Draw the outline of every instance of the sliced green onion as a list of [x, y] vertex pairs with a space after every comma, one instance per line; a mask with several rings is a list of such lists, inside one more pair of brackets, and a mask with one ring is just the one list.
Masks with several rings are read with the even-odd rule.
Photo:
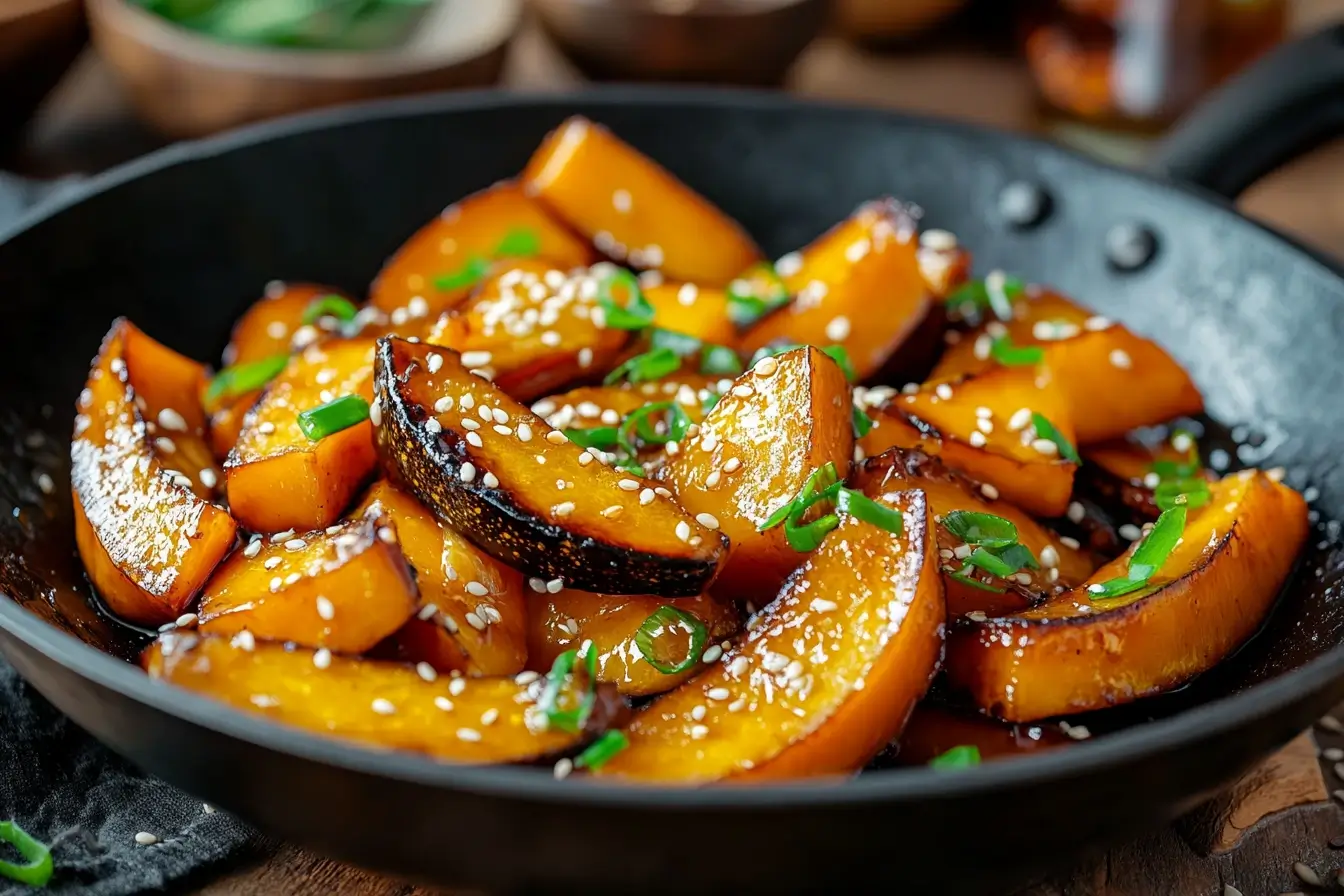
[[475, 285], [487, 275], [490, 269], [490, 262], [479, 256], [472, 256], [466, 262], [462, 268], [455, 272], [437, 276], [432, 280], [438, 290], [451, 290], [463, 288]]
[[[948, 577], [961, 583], [978, 589], [994, 593], [1005, 593], [1005, 588], [996, 586], [981, 581], [962, 571], [960, 572], [951, 572], [947, 573]], [[965, 570], [971, 567], [964, 567]]]
[[1021, 543], [1016, 543], [1005, 548], [989, 549], [992, 553], [1016, 572], [1024, 568], [1039, 569], [1040, 565], [1035, 556], [1030, 549]]
[[928, 762], [929, 767], [943, 769], [959, 769], [979, 765], [981, 761], [981, 757], [978, 747], [974, 745], [959, 745], [948, 750]]
[[1044, 360], [1044, 349], [1039, 346], [1017, 346], [1013, 344], [1009, 336], [1005, 335], [994, 340], [991, 344], [990, 354], [993, 359], [1004, 366], [1024, 366], [1038, 364]]
[[855, 404], [852, 408], [852, 425], [855, 437], [860, 439], [867, 435], [873, 428], [873, 422], [866, 412]]
[[1153, 463], [1151, 471], [1155, 473], [1163, 480], [1183, 480], [1199, 477], [1202, 471], [1202, 464], [1197, 441], [1193, 433], [1187, 430], [1177, 429], [1172, 433], [1171, 442], [1174, 448], [1178, 439], [1184, 438], [1189, 440], [1191, 444], [1186, 461], [1182, 462], [1167, 460], [1158, 460]]
[[348, 322], [354, 320], [358, 313], [357, 307], [349, 300], [339, 295], [332, 294], [315, 298], [306, 306], [301, 319], [303, 324], [308, 325], [313, 324], [323, 316], [330, 316], [342, 321]]
[[[635, 642], [646, 662], [662, 674], [677, 674], [693, 667], [701, 658], [708, 635], [705, 625], [697, 618], [670, 605], [664, 605], [647, 617], [635, 633]], [[658, 659], [654, 639], [665, 631], [671, 631], [674, 626], [682, 626], [690, 634], [690, 643], [685, 657], [674, 664], [667, 664]]]
[[222, 400], [237, 397], [261, 388], [281, 373], [289, 363], [289, 356], [285, 354], [278, 354], [264, 359], [225, 368], [213, 378], [205, 393], [205, 403], [213, 405]]
[[1010, 565], [983, 547], [976, 547], [967, 558], [966, 563], [1000, 578], [1006, 578], [1016, 573], [1018, 569]]
[[1009, 520], [991, 513], [957, 510], [943, 515], [942, 524], [947, 531], [968, 545], [976, 545], [991, 548], [1006, 548], [1018, 542], [1019, 536], [1016, 526]]
[[643, 464], [633, 459], [627, 458], [613, 464], [613, 468], [620, 471], [629, 472], [643, 477], [647, 472]]
[[1157, 507], [1164, 511], [1183, 504], [1189, 509], [1198, 508], [1210, 502], [1212, 495], [1208, 480], [1202, 478], [1195, 478], [1160, 482], [1154, 490], [1154, 501]]
[[[789, 294], [786, 285], [773, 266], [767, 263], [760, 263], [730, 283], [726, 291], [729, 318], [739, 327], [747, 327], [767, 314], [789, 302]], [[766, 280], [765, 295], [761, 294], [759, 280]]]
[[618, 429], [614, 427], [598, 427], [589, 429], [566, 429], [562, 431], [569, 440], [582, 447], [606, 451], [617, 446], [620, 438]]
[[685, 357], [689, 356], [700, 350], [702, 344], [699, 339], [679, 332], [662, 328], [653, 328], [650, 333], [650, 344], [653, 349], [666, 348], [670, 349], [680, 356]]
[[628, 736], [624, 732], [617, 730], [610, 730], [605, 732], [594, 742], [575, 758], [573, 765], [577, 768], [599, 769], [611, 759], [629, 746]]
[[821, 544], [825, 536], [839, 526], [840, 522], [838, 516], [834, 514], [829, 514], [810, 523], [803, 525], [796, 525], [792, 519], [786, 520], [784, 528], [786, 540], [795, 551], [802, 553], [813, 551]]
[[763, 532], [780, 524], [796, 511], [801, 514], [824, 496], [816, 494], [819, 488], [824, 491], [839, 482], [839, 474], [833, 462], [829, 462], [817, 468], [810, 474], [797, 495], [781, 507], [776, 509], [757, 530]]
[[0, 825], [0, 840], [11, 845], [27, 861], [23, 864], [4, 861], [0, 861], [0, 875], [33, 887], [44, 887], [53, 875], [53, 861], [49, 847], [26, 832], [15, 821], [2, 821]]
[[743, 372], [744, 368], [741, 360], [736, 351], [726, 346], [710, 344], [704, 346], [701, 356], [700, 373], [707, 375], [737, 375]]
[[836, 505], [839, 512], [849, 514], [865, 522], [897, 535], [901, 534], [903, 526], [903, 517], [899, 510], [883, 505], [852, 489], [842, 488], [838, 491]]
[[298, 416], [297, 420], [300, 430], [312, 441], [317, 441], [369, 419], [370, 408], [368, 402], [359, 395], [345, 395], [318, 407], [303, 411]]
[[758, 531], [762, 532], [784, 523], [793, 509], [796, 498], [786, 503], [777, 509], [758, 527]]
[[1000, 319], [1007, 320], [1012, 318], [1012, 302], [1025, 291], [1025, 284], [1021, 279], [1005, 275], [1000, 289], [992, 289], [988, 279], [968, 282], [949, 295], [945, 300], [945, 304], [954, 308], [976, 310], [987, 309], [993, 311]]
[[508, 231], [496, 248], [494, 253], [495, 257], [529, 257], [536, 256], [540, 251], [540, 238], [536, 231], [530, 228], [516, 228]]
[[1184, 531], [1187, 517], [1186, 506], [1178, 505], [1161, 514], [1148, 534], [1130, 556], [1126, 576], [1087, 586], [1088, 597], [1093, 600], [1122, 596], [1144, 588], [1173, 552]]
[[[655, 310], [644, 296], [637, 279], [630, 271], [618, 268], [598, 282], [597, 302], [605, 313], [605, 326], [610, 329], [639, 330], [651, 326], [655, 317]], [[623, 306], [614, 298], [613, 289], [622, 285], [629, 295]]]
[[611, 371], [603, 380], [604, 385], [611, 385], [624, 379], [633, 384], [656, 380], [676, 372], [681, 367], [682, 359], [672, 348], [663, 347], [653, 349], [648, 352], [632, 357]]
[[[682, 440], [693, 421], [678, 403], [669, 401], [647, 404], [627, 415], [618, 428], [618, 442], [631, 455], [635, 455], [637, 448], [630, 435], [635, 434], [644, 445], [664, 445], [669, 442]], [[660, 435], [648, 420], [653, 414], [666, 413], [666, 432]]]
[[1075, 448], [1069, 440], [1065, 438], [1049, 420], [1039, 413], [1033, 413], [1032, 420], [1038, 436], [1055, 444], [1061, 457], [1075, 464], [1082, 462]]
[[856, 372], [849, 355], [843, 345], [834, 344], [821, 349], [823, 353], [832, 358], [840, 367], [849, 382], [853, 382], [857, 379]]
[[701, 403], [702, 410], [707, 413], [714, 408], [722, 397], [719, 393], [711, 391], [705, 397]]
[[573, 648], [562, 653], [554, 660], [551, 670], [547, 673], [545, 686], [536, 704], [537, 708], [548, 720], [548, 726], [570, 733], [581, 731], [596, 703], [596, 647], [590, 644], [585, 659], [585, 670], [588, 678], [586, 692], [576, 708], [569, 710], [558, 709], [559, 696], [567, 678], [571, 676], [579, 652]]

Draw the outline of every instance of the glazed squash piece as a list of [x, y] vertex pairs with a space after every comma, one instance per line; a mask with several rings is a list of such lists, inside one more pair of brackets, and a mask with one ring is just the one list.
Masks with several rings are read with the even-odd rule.
[[580, 269], [570, 274], [542, 260], [511, 260], [497, 266], [497, 271], [460, 307], [444, 315], [431, 330], [425, 341], [461, 352], [468, 368], [487, 369], [499, 388], [523, 403], [534, 400], [575, 380], [592, 377], [608, 369], [630, 337], [629, 331], [607, 326], [598, 302], [599, 282], [616, 270], [608, 266]]
[[566, 271], [595, 262], [596, 255], [586, 242], [571, 232], [513, 181], [503, 181], [447, 207], [440, 215], [422, 227], [388, 260], [371, 287], [370, 303], [388, 314], [398, 327], [418, 318], [433, 318], [464, 300], [483, 278], [497, 257], [537, 256]]
[[663, 283], [656, 286], [644, 287], [643, 294], [654, 310], [654, 326], [687, 335], [715, 345], [731, 346], [737, 342], [737, 331], [730, 316], [727, 294], [724, 289], [697, 285], [693, 283]]
[[942, 300], [952, 294], [968, 280], [972, 266], [972, 257], [969, 251], [958, 243], [954, 235], [945, 230], [929, 229], [920, 234], [917, 257], [924, 280], [936, 300]]
[[1157, 502], [1158, 495], [1168, 496], [1181, 490], [1193, 480], [1211, 478], [1211, 474], [1203, 468], [1193, 436], [1178, 429], [1168, 438], [1165, 429], [1154, 432], [1134, 432], [1125, 437], [1090, 446], [1084, 453], [1083, 482], [1089, 490], [1111, 505], [1120, 504], [1138, 522], [1155, 520], [1161, 511]]
[[235, 517], [253, 532], [271, 533], [289, 530], [304, 531], [325, 528], [339, 518], [377, 463], [368, 418], [314, 440], [304, 432], [300, 415], [351, 395], [366, 402], [372, 397], [373, 342], [361, 339], [342, 339], [311, 346], [294, 357], [248, 413], [242, 432], [225, 466], [230, 507]]
[[392, 636], [388, 649], [396, 656], [410, 662], [425, 662], [441, 673], [455, 671], [476, 676], [511, 675], [523, 670], [527, 657], [528, 615], [522, 575], [486, 554], [439, 521], [415, 499], [386, 481], [379, 481], [367, 492], [361, 512], [377, 506], [394, 522], [403, 554], [415, 571], [420, 600], [416, 615]]
[[[1088, 556], [1066, 543], [1009, 502], [990, 498], [935, 459], [919, 451], [894, 449], [865, 462], [852, 478], [853, 484], [867, 493], [884, 493], [917, 487], [924, 492], [937, 522], [936, 533], [949, 618], [957, 618], [971, 613], [1001, 615], [1028, 609], [1058, 591], [1082, 584], [1095, 569]], [[986, 551], [1004, 553], [998, 542], [1010, 534], [997, 520], [1011, 524], [1011, 540], [1027, 549], [1037, 566], [1018, 565], [1010, 575], [988, 571], [967, 562], [982, 540], [990, 544]], [[965, 532], [965, 526], [999, 526], [993, 533]], [[994, 519], [968, 515], [991, 515]]]
[[789, 304], [764, 316], [741, 336], [741, 349], [748, 354], [771, 344], [841, 345], [845, 348], [860, 382], [880, 373], [933, 311], [932, 295], [920, 271], [913, 221], [899, 204], [886, 200], [864, 204], [850, 217], [804, 249], [778, 261], [775, 267], [792, 299]]
[[1121, 704], [1177, 687], [1215, 665], [1253, 635], [1268, 614], [1307, 534], [1306, 506], [1300, 495], [1257, 470], [1232, 475], [1213, 485], [1209, 504], [1191, 511], [1180, 541], [1141, 591], [1119, 597], [1096, 597], [1088, 588], [1127, 575], [1128, 554], [1100, 568], [1085, 585], [1059, 595], [1024, 613], [979, 622], [961, 621], [949, 637], [947, 671], [950, 685], [968, 694], [983, 711], [1007, 721], [1028, 721]]
[[916, 707], [899, 739], [895, 763], [904, 766], [924, 765], [958, 747], [975, 746], [979, 759], [1005, 758], [1065, 747], [1074, 741], [1055, 725], [1008, 724], [966, 711], [959, 711], [925, 702]]
[[1084, 445], [1119, 437], [1133, 428], [1156, 424], [1183, 415], [1199, 413], [1203, 408], [1202, 398], [1186, 372], [1158, 344], [1138, 336], [1120, 324], [1095, 315], [1057, 293], [1045, 290], [1028, 290], [1014, 300], [1012, 321], [990, 321], [948, 348], [932, 377], [943, 380], [976, 374], [997, 367], [1005, 345], [1014, 348], [1040, 347], [1041, 363], [1051, 369], [1064, 397], [1079, 443]]
[[205, 586], [198, 615], [203, 634], [231, 636], [245, 629], [257, 638], [352, 654], [363, 653], [400, 627], [417, 609], [416, 586], [399, 547], [393, 522], [377, 506], [357, 518], [321, 531], [263, 539], [260, 535], [223, 563]]
[[703, 673], [638, 712], [626, 730], [631, 745], [601, 768], [598, 774], [653, 781], [706, 783], [726, 779], [772, 779], [849, 773], [860, 768], [901, 730], [917, 700], [922, 698], [938, 668], [943, 648], [944, 605], [927, 502], [919, 491], [883, 496], [881, 501], [901, 511], [904, 521], [899, 536], [847, 514], [787, 582], [777, 598], [748, 625], [748, 631]]
[[[469, 679], [441, 677], [429, 681], [406, 665], [352, 658], [236, 638], [201, 637], [195, 634], [166, 634], [148, 648], [141, 660], [149, 676], [281, 723], [321, 734], [359, 741], [378, 748], [421, 753], [443, 761], [466, 763], [533, 763], [573, 751], [604, 730], [620, 723], [627, 711], [613, 688], [600, 685], [585, 727], [573, 733], [545, 726], [536, 704], [544, 682], [520, 684], [511, 678]], [[576, 708], [587, 692], [569, 675], [559, 690], [555, 706], [562, 711]]]
[[729, 556], [714, 591], [733, 599], [762, 601], [772, 598], [783, 581], [804, 558], [789, 545], [782, 526], [760, 531], [770, 516], [798, 494], [813, 471], [832, 462], [843, 476], [853, 455], [853, 434], [848, 383], [839, 366], [817, 348], [807, 347], [762, 360], [740, 377], [703, 419], [697, 434], [684, 440], [678, 453], [663, 465], [658, 475], [689, 512], [714, 519], [730, 541]]
[[236, 524], [229, 514], [199, 497], [167, 470], [154, 449], [129, 382], [126, 348], [130, 323], [118, 319], [106, 336], [78, 402], [71, 448], [71, 480], [74, 503], [76, 544], [91, 581], [112, 612], [129, 621], [153, 627], [173, 620], [182, 614], [215, 567], [235, 543]]
[[726, 539], [646, 482], [605, 466], [488, 381], [467, 372], [455, 352], [389, 337], [379, 342], [376, 377], [377, 444], [384, 471], [447, 523], [492, 556], [534, 578], [605, 593], [660, 594], [668, 596], [693, 596], [701, 593], [715, 575], [726, 550]]
[[[741, 629], [738, 611], [732, 604], [706, 596], [670, 601], [654, 596], [607, 595], [564, 589], [554, 594], [547, 593], [532, 598], [528, 621], [528, 667], [545, 672], [560, 654], [590, 641], [597, 652], [598, 680], [615, 684], [623, 695], [642, 696], [665, 692], [701, 671], [706, 652]], [[651, 663], [640, 646], [640, 629], [655, 653]]]
[[720, 393], [719, 384], [727, 382], [731, 387], [731, 380], [684, 371], [680, 371], [658, 381], [581, 387], [553, 395], [532, 404], [532, 410], [553, 428], [563, 430], [618, 426], [628, 415], [650, 404], [675, 402], [693, 422], [700, 423], [706, 413], [705, 407], [712, 395]]
[[759, 251], [742, 227], [653, 161], [602, 127], [582, 117], [573, 117], [549, 135], [532, 157], [522, 177], [524, 189], [591, 240], [607, 257], [638, 269], [657, 269], [673, 280], [723, 287], [740, 272], [762, 259]]

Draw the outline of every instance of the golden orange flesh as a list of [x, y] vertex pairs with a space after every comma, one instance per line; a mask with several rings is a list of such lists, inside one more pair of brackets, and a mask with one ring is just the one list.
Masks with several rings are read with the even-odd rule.
[[[151, 678], [166, 681], [270, 720], [317, 733], [355, 740], [377, 748], [421, 753], [443, 761], [475, 764], [532, 762], [573, 750], [610, 725], [619, 723], [626, 709], [613, 690], [602, 686], [586, 729], [576, 734], [541, 729], [535, 705], [542, 683], [519, 684], [511, 678], [462, 679], [443, 676], [430, 681], [405, 665], [337, 656], [275, 644], [184, 634], [167, 634], [146, 649], [142, 662]], [[560, 709], [573, 708], [582, 689], [570, 681], [561, 692]]]
[[371, 426], [367, 420], [313, 442], [299, 427], [299, 414], [349, 394], [372, 400], [373, 342], [352, 338], [310, 346], [292, 359], [287, 369], [268, 386], [263, 396], [249, 412], [237, 442], [225, 465], [230, 508], [235, 517], [251, 531], [269, 533], [288, 530], [305, 531], [327, 527], [338, 519], [376, 465]]
[[205, 586], [199, 611], [200, 627], [204, 634], [231, 636], [245, 629], [256, 638], [352, 654], [364, 652], [395, 631], [417, 610], [416, 585], [403, 558], [391, 520], [376, 507], [361, 516], [325, 530], [266, 539], [259, 536], [223, 563]]
[[1307, 535], [1306, 505], [1299, 494], [1256, 470], [1229, 476], [1214, 485], [1211, 503], [1191, 512], [1182, 540], [1141, 593], [1118, 598], [1091, 600], [1086, 586], [1125, 575], [1127, 555], [1103, 566], [1082, 586], [1053, 597], [1034, 609], [1013, 616], [960, 624], [950, 636], [947, 669], [950, 684], [967, 693], [986, 712], [1008, 721], [1027, 721], [1121, 704], [1176, 687], [1215, 665], [1254, 633], [1267, 615]]
[[643, 294], [654, 309], [654, 326], [685, 334], [711, 344], [733, 346], [737, 340], [737, 331], [729, 316], [727, 292], [721, 288], [699, 286], [693, 283], [665, 283], [643, 289]]
[[131, 324], [118, 319], [106, 337], [78, 402], [71, 451], [71, 484], [75, 504], [76, 544], [92, 583], [113, 612], [132, 622], [155, 626], [174, 620], [183, 613], [217, 564], [235, 543], [236, 524], [229, 514], [197, 496], [177, 477], [168, 472], [150, 441], [145, 422], [137, 408], [125, 354]]
[[739, 225], [656, 163], [605, 129], [581, 117], [573, 117], [547, 137], [534, 154], [522, 176], [523, 188], [590, 240], [608, 257], [637, 269], [660, 269], [669, 279], [723, 287], [739, 273], [762, 259], [759, 250]]
[[600, 775], [667, 783], [706, 783], [728, 779], [772, 779], [849, 773], [858, 769], [898, 733], [938, 669], [943, 647], [944, 605], [929, 513], [923, 494], [912, 490], [883, 499], [904, 514], [900, 536], [847, 515], [785, 585], [778, 598], [763, 610], [743, 635], [707, 670], [638, 712], [626, 730], [631, 745], [600, 769]]

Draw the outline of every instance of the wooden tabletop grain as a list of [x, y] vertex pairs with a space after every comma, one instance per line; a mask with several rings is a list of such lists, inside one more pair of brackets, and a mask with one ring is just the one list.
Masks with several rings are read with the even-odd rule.
[[[1339, 734], [1307, 734], [1248, 776], [1222, 798], [1182, 822], [1099, 853], [1034, 885], [1019, 896], [1153, 896], [1159, 894], [1214, 896], [1270, 896], [1307, 889], [1292, 867], [1302, 860], [1328, 880], [1344, 861], [1328, 842], [1344, 832], [1344, 814], [1328, 794], [1341, 784], [1318, 758], [1318, 745], [1344, 747]], [[805, 95], [962, 117], [1011, 130], [1034, 130], [1041, 126], [1028, 76], [1014, 58], [940, 44], [888, 56], [871, 55], [830, 37], [811, 46], [790, 77], [789, 89]], [[45, 176], [105, 167], [161, 145], [159, 139], [135, 122], [125, 100], [99, 60], [89, 52], [53, 96], [33, 128], [18, 164], [26, 173]], [[1344, 255], [1344, 141], [1340, 141], [1313, 152], [1254, 186], [1242, 200], [1243, 210], [1327, 251]], [[268, 842], [265, 860], [183, 890], [196, 896], [240, 896], [258, 894], [385, 896], [427, 896], [451, 891], [424, 888], [322, 858], [293, 845]], [[527, 26], [516, 40], [506, 69], [505, 84], [531, 90], [562, 90], [582, 80], [534, 26]], [[1344, 0], [1298, 0], [1294, 13], [1297, 31], [1344, 18]]]

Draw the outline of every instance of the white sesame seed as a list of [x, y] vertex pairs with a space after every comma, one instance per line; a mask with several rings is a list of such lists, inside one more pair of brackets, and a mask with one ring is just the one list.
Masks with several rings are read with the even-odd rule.
[[778, 370], [778, 362], [776, 358], [771, 356], [760, 359], [753, 368], [756, 375], [763, 377], [770, 377]]
[[559, 503], [552, 508], [552, 511], [555, 516], [566, 516], [572, 513], [575, 509], [575, 503], [567, 501]]
[[621, 480], [618, 482], [618, 486], [621, 490], [628, 491], [638, 491], [641, 487], [639, 482], [633, 479], [626, 478]]
[[230, 643], [233, 647], [247, 652], [252, 652], [255, 648], [255, 638], [249, 630], [243, 629], [232, 638]]
[[478, 631], [483, 631], [489, 624], [474, 611], [470, 611], [465, 614], [465, 621], [474, 629]]
[[486, 471], [482, 478], [483, 485], [488, 488], [495, 488], [499, 487], [500, 483], [497, 477], [491, 472]]
[[174, 409], [170, 408], [164, 408], [159, 413], [157, 417], [157, 421], [160, 428], [169, 431], [173, 431], [184, 432], [188, 431], [188, 425], [182, 415]]
[[1048, 439], [1038, 438], [1032, 440], [1030, 444], [1033, 449], [1040, 454], [1048, 456], [1053, 456], [1058, 454], [1058, 446], [1052, 441]]
[[519, 423], [516, 432], [518, 439], [523, 442], [530, 442], [532, 437], [532, 428], [526, 423]]
[[1089, 331], [1098, 331], [1106, 329], [1112, 326], [1112, 321], [1106, 317], [1098, 316], [1094, 316], [1087, 319], [1084, 323], [1084, 328]]
[[429, 374], [437, 373], [441, 368], [443, 363], [443, 358], [439, 353], [431, 352], [427, 355], [426, 364]]
[[646, 506], [654, 501], [655, 497], [655, 490], [646, 487], [641, 490], [639, 497], [639, 501], [642, 506]]
[[377, 537], [383, 542], [389, 544], [397, 544], [397, 533], [389, 526], [380, 526], [377, 531]]
[[416, 318], [428, 316], [429, 308], [427, 300], [422, 296], [412, 296], [406, 307], [409, 314]]
[[435, 413], [445, 413], [453, 408], [454, 404], [454, 400], [452, 396], [444, 396], [435, 401], [434, 406]]
[[716, 701], [725, 701], [730, 699], [732, 695], [730, 691], [726, 688], [720, 687], [710, 689], [706, 693], [706, 697], [711, 700]]
[[1082, 546], [1078, 540], [1069, 536], [1060, 536], [1059, 539], [1060, 543], [1072, 549], [1077, 550]]
[[153, 845], [160, 842], [160, 838], [153, 834], [148, 832], [141, 831], [134, 835], [135, 842], [140, 845]]
[[179, 616], [175, 621], [175, 625], [178, 627], [185, 627], [197, 624], [198, 619], [197, 615], [193, 613], [186, 613]]
[[464, 367], [471, 368], [477, 368], [489, 366], [493, 360], [491, 352], [486, 351], [469, 351], [461, 353], [460, 362]]
[[431, 603], [424, 605], [418, 612], [416, 617], [422, 621], [427, 621], [433, 617], [438, 612], [438, 608], [436, 604]]
[[244, 556], [248, 558], [255, 558], [260, 552], [262, 545], [259, 540], [253, 540], [247, 544], [243, 551]]
[[327, 597], [319, 595], [315, 601], [317, 613], [321, 619], [328, 621], [333, 620], [335, 613], [335, 609], [333, 604]]
[[620, 505], [611, 505], [600, 511], [601, 515], [605, 518], [613, 518], [619, 515], [623, 509]]
[[946, 400], [950, 400], [953, 396], [953, 392], [950, 386], [945, 383], [940, 383], [935, 389], [935, 394], [939, 399]]
[[553, 770], [553, 775], [556, 780], [565, 780], [573, 770], [574, 765], [572, 760], [568, 758], [562, 758], [556, 761]]
[[696, 521], [703, 526], [712, 530], [717, 530], [719, 527], [719, 522], [716, 517], [708, 513], [699, 513], [696, 517]]
[[701, 660], [704, 663], [712, 663], [716, 661], [722, 656], [723, 650], [719, 645], [715, 644], [706, 649], [702, 655]]
[[1040, 552], [1040, 560], [1043, 566], [1050, 568], [1057, 567], [1060, 559], [1057, 550], [1051, 545], [1045, 545]]
[[477, 432], [468, 432], [465, 437], [468, 444], [479, 449], [483, 447], [483, 442], [480, 436]]
[[314, 652], [312, 661], [314, 666], [319, 669], [325, 670], [330, 666], [332, 658], [331, 650], [324, 648], [320, 648]]
[[987, 440], [985, 434], [978, 430], [971, 432], [968, 438], [968, 443], [973, 447], [983, 447], [987, 444]]
[[1120, 526], [1117, 531], [1121, 537], [1131, 542], [1138, 540], [1143, 534], [1141, 529], [1136, 525], [1127, 523]]
[[958, 247], [958, 238], [948, 230], [933, 228], [920, 233], [919, 242], [920, 247], [938, 252], [946, 252], [954, 250]]
[[1014, 432], [1022, 430], [1030, 424], [1032, 419], [1032, 411], [1027, 408], [1020, 408], [1010, 418], [1008, 426], [1009, 430]]
[[871, 249], [871, 242], [868, 238], [864, 237], [853, 243], [848, 246], [845, 251], [845, 257], [851, 264], [859, 262], [868, 254]]
[[513, 434], [513, 430], [508, 426], [497, 424], [492, 427], [495, 432], [503, 436], [509, 436]]
[[442, 427], [438, 420], [430, 416], [425, 422], [424, 427], [426, 432], [430, 434], [438, 434], [442, 431]]
[[690, 737], [697, 740], [705, 738], [709, 732], [709, 728], [702, 724], [696, 724], [690, 730]]
[[476, 730], [469, 728], [459, 728], [456, 733], [457, 739], [467, 742], [480, 742], [482, 738], [481, 734]]
[[466, 583], [465, 588], [467, 592], [475, 596], [481, 597], [489, 594], [489, 590], [485, 585], [478, 581], [473, 580]]
[[981, 493], [987, 498], [991, 500], [997, 500], [1000, 494], [998, 489], [990, 483], [982, 483], [980, 487]]
[[481, 425], [478, 421], [469, 417], [464, 417], [461, 422], [462, 427], [469, 431], [475, 431], [480, 429]]
[[746, 398], [752, 396], [754, 393], [754, 389], [748, 384], [735, 385], [731, 390], [731, 394], [740, 398]]
[[283, 585], [283, 579], [278, 576], [271, 578], [269, 585], [270, 592], [274, 593], [279, 591]]
[[465, 410], [469, 410], [475, 406], [475, 398], [469, 393], [467, 394], [463, 394], [458, 400], [459, 407]]
[[568, 441], [568, 440], [564, 433], [557, 430], [552, 430], [546, 434], [546, 440], [553, 444], [562, 444]]
[[382, 715], [389, 715], [395, 713], [396, 709], [394, 705], [388, 700], [384, 698], [375, 698], [371, 704], [371, 709], [376, 713]]
[[420, 678], [428, 682], [432, 682], [437, 679], [438, 674], [434, 667], [428, 663], [423, 661], [416, 664], [416, 671]]
[[831, 319], [826, 326], [825, 331], [826, 337], [834, 342], [839, 342], [845, 339], [850, 335], [851, 327], [849, 319], [842, 315]]
[[459, 677], [454, 677], [449, 684], [449, 691], [450, 695], [456, 697], [461, 695], [466, 690], [466, 681]]
[[688, 524], [684, 520], [677, 523], [675, 529], [675, 533], [678, 538], [684, 542], [689, 540], [691, 534], [691, 530]]
[[493, 423], [493, 416], [492, 409], [484, 405], [482, 405], [477, 408], [477, 414], [482, 421], [486, 423]]
[[706, 477], [705, 484], [708, 488], [714, 488], [719, 485], [721, 478], [721, 471], [717, 469], [713, 469]]
[[1067, 518], [1073, 523], [1078, 524], [1082, 522], [1086, 515], [1086, 510], [1080, 502], [1074, 501], [1069, 504], [1067, 511]]
[[546, 589], [547, 593], [555, 594], [563, 590], [564, 586], [564, 580], [561, 578], [557, 578], [546, 582]]
[[585, 347], [579, 350], [577, 358], [581, 368], [586, 368], [592, 365], [593, 357], [593, 352], [591, 348]]
[[632, 207], [632, 197], [629, 191], [622, 188], [614, 191], [612, 197], [613, 207], [619, 212], [623, 214], [629, 213]]
[[480, 717], [480, 721], [483, 726], [490, 726], [498, 719], [499, 713], [499, 709], [491, 707], [486, 709]]
[[1111, 351], [1109, 355], [1110, 364], [1119, 369], [1130, 369], [1132, 366], [1132, 360], [1128, 353], [1121, 349], [1117, 348]]

